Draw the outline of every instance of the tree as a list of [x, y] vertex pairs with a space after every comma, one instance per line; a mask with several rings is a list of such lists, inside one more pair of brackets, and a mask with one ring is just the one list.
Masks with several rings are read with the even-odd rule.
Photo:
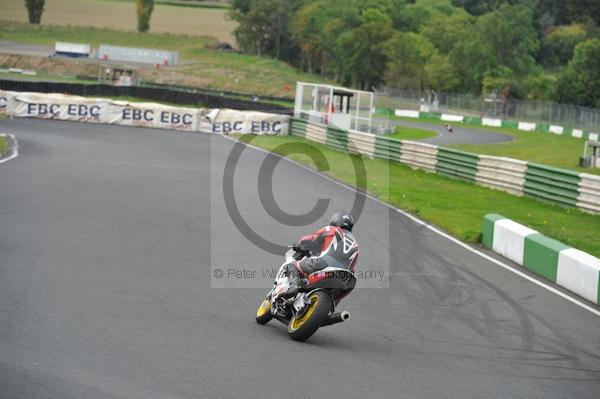
[[361, 25], [354, 29], [340, 35], [336, 43], [337, 51], [341, 68], [340, 81], [344, 84], [348, 84], [368, 90], [382, 82], [387, 59], [382, 46], [394, 33], [391, 20], [387, 15], [376, 9], [368, 9], [363, 12]]
[[430, 41], [442, 54], [447, 54], [451, 51], [455, 44], [464, 40], [470, 35], [477, 33], [473, 32], [474, 26], [475, 18], [462, 11], [453, 14], [449, 16], [443, 15], [435, 15], [426, 23], [422, 27], [420, 33]]
[[539, 48], [539, 43], [536, 32], [533, 27], [533, 13], [531, 9], [523, 5], [511, 6], [504, 4], [495, 11], [481, 16], [476, 23], [476, 28], [483, 41], [483, 45], [488, 47], [493, 67], [502, 66], [508, 67], [517, 75], [526, 75], [535, 65], [535, 56]]
[[136, 0], [137, 8], [137, 26], [138, 32], [147, 32], [150, 27], [149, 21], [150, 22], [151, 15], [153, 11], [153, 0]]
[[573, 57], [559, 78], [557, 90], [557, 101], [585, 106], [600, 108], [600, 68], [597, 66], [600, 65], [600, 39], [591, 39], [578, 44], [575, 48]]
[[383, 47], [385, 55], [389, 58], [386, 68], [386, 83], [393, 87], [408, 88], [412, 88], [420, 90], [425, 89], [427, 82], [426, 66], [431, 58], [437, 51], [431, 42], [421, 35], [412, 32], [402, 33], [397, 32], [391, 39], [387, 41]]
[[544, 38], [542, 47], [539, 58], [541, 63], [547, 67], [554, 67], [567, 64], [572, 57], [575, 46], [580, 42], [586, 39], [587, 34], [585, 26], [581, 23], [562, 26], [550, 30]]
[[428, 87], [439, 91], [450, 92], [457, 90], [460, 84], [460, 81], [454, 68], [449, 61], [448, 56], [440, 54], [436, 52], [432, 56], [425, 67], [428, 81]]
[[45, 0], [25, 0], [25, 4], [28, 12], [28, 17], [29, 23], [34, 24], [40, 24], [43, 11], [44, 11]]
[[287, 27], [293, 11], [293, 2], [290, 0], [251, 0], [247, 1], [239, 0], [232, 4], [232, 8], [229, 13], [230, 18], [238, 22], [239, 26], [235, 29], [235, 36], [240, 47], [245, 51], [252, 54], [260, 55], [269, 55], [279, 59], [282, 52], [282, 47], [290, 47], [290, 40]]
[[336, 79], [341, 75], [342, 66], [338, 59], [339, 48], [335, 44], [340, 35], [361, 25], [362, 19], [358, 6], [351, 3], [333, 2], [329, 0], [318, 0], [307, 2], [297, 10], [290, 24], [290, 30], [292, 38], [298, 45], [301, 51], [301, 66], [310, 72], [319, 72], [323, 75], [334, 75]]

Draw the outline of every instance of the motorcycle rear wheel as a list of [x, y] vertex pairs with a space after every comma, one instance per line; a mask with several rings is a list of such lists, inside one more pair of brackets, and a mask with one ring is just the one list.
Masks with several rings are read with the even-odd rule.
[[256, 314], [256, 322], [259, 324], [263, 325], [269, 322], [273, 317], [271, 311], [271, 304], [269, 300], [270, 299], [265, 298], [259, 307]]
[[288, 325], [288, 333], [291, 339], [298, 341], [304, 341], [313, 335], [323, 323], [326, 319], [331, 311], [333, 306], [331, 298], [328, 293], [319, 290], [312, 293], [309, 297], [310, 303], [302, 314], [296, 316], [291, 319]]

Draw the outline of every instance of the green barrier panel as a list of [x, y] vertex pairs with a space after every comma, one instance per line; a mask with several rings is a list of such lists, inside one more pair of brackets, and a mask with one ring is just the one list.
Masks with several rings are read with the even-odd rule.
[[420, 118], [429, 119], [441, 119], [441, 113], [427, 112], [420, 112]]
[[502, 120], [502, 127], [508, 128], [512, 128], [517, 129], [518, 127], [518, 123], [517, 121], [507, 120]]
[[376, 135], [375, 140], [374, 157], [382, 159], [393, 160], [391, 161], [401, 162], [401, 153], [402, 141], [397, 139], [389, 138], [384, 136]]
[[533, 163], [528, 163], [525, 175], [525, 182], [523, 192], [526, 194], [566, 205], [577, 206], [577, 199], [579, 195], [578, 186], [581, 179], [578, 173], [558, 168], [555, 168]]
[[525, 237], [524, 248], [523, 266], [537, 274], [538, 274], [553, 282], [556, 282], [559, 252], [570, 247], [558, 241], [537, 233]]
[[482, 243], [486, 248], [493, 249], [494, 230], [494, 226], [497, 220], [507, 219], [499, 214], [489, 214], [484, 216], [484, 221], [482, 231]]
[[464, 121], [464, 123], [472, 125], [478, 125], [478, 126], [482, 125], [482, 118], [479, 117], [465, 116]]
[[536, 124], [536, 128], [535, 130], [548, 133], [550, 132], [549, 127], [551, 125], [544, 123], [539, 123], [541, 124]]
[[438, 147], [436, 170], [438, 173], [467, 180], [472, 182], [475, 181], [479, 159], [478, 155], [466, 152], [440, 147]]
[[326, 132], [326, 145], [343, 151], [347, 151], [348, 136], [347, 132], [335, 128], [327, 127]]
[[306, 121], [300, 119], [292, 118], [290, 121], [290, 134], [296, 136], [301, 137], [305, 137], [306, 135], [306, 131], [308, 124]]
[[375, 114], [375, 115], [390, 116], [394, 116], [395, 114], [395, 110], [388, 108], [377, 108]]

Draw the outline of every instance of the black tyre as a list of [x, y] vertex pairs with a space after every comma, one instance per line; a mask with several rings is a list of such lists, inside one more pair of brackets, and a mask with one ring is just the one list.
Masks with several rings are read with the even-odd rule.
[[310, 303], [305, 311], [300, 315], [291, 319], [288, 325], [288, 334], [293, 340], [300, 341], [304, 341], [314, 334], [326, 319], [331, 311], [333, 306], [331, 298], [329, 294], [323, 291], [316, 291], [309, 295]]
[[257, 323], [263, 325], [269, 322], [273, 317], [271, 311], [271, 304], [269, 300], [265, 298], [259, 307], [256, 314], [256, 319]]

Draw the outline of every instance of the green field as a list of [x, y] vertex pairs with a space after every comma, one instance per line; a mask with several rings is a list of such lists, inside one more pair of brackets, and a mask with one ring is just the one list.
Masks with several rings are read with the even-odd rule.
[[403, 126], [396, 126], [394, 133], [386, 136], [386, 137], [403, 140], [419, 140], [438, 136], [436, 132], [429, 130]]
[[[489, 144], [466, 144], [452, 145], [448, 147], [479, 154], [508, 157], [528, 161], [574, 170], [581, 172], [600, 175], [600, 169], [582, 168], [578, 165], [579, 157], [583, 155], [583, 149], [585, 140], [564, 135], [558, 135], [536, 131], [532, 132], [521, 131], [517, 129], [476, 126], [460, 123], [453, 123], [454, 126], [508, 134], [516, 139], [508, 142]], [[444, 122], [436, 119], [419, 119], [419, 121], [435, 124], [444, 124]], [[415, 122], [415, 119], [393, 117], [396, 119]]]
[[81, 79], [74, 76], [56, 75], [44, 73], [38, 73], [35, 75], [26, 75], [18, 73], [8, 72], [0, 72], [0, 78], [4, 78], [17, 80], [50, 81], [69, 83], [96, 84], [97, 84], [97, 80]]
[[[0, 39], [15, 42], [53, 46], [56, 41], [65, 41], [87, 43], [95, 47], [101, 44], [109, 44], [136, 47], [168, 49], [179, 51], [183, 66], [157, 69], [151, 68], [141, 69], [139, 73], [142, 81], [183, 85], [248, 93], [292, 98], [297, 80], [326, 82], [326, 80], [304, 73], [281, 61], [242, 54], [218, 52], [204, 47], [208, 44], [215, 43], [215, 39], [207, 36], [194, 36], [177, 34], [153, 33], [142, 34], [108, 29], [49, 25], [33, 26], [29, 24], [11, 22], [0, 24]], [[75, 66], [75, 61], [55, 60], [37, 57], [18, 57], [15, 62], [22, 63], [25, 58], [33, 59], [31, 62], [43, 63], [42, 72], [58, 75], [64, 68], [65, 61]], [[82, 63], [79, 67], [82, 71], [91, 66]], [[25, 64], [17, 67], [28, 68]]]
[[[196, 1], [192, 0], [154, 0], [154, 5], [163, 5], [183, 7], [196, 8], [209, 8], [228, 9], [232, 7], [229, 3], [216, 1], [204, 1], [200, 0]], [[131, 0], [102, 0], [104, 1], [108, 1], [131, 2]]]
[[[600, 231], [600, 215], [590, 215], [577, 210], [540, 202], [532, 198], [515, 196], [469, 183], [418, 170], [413, 170], [406, 166], [391, 162], [363, 158], [367, 173], [367, 184], [364, 188], [380, 199], [416, 215], [422, 219], [440, 227], [459, 239], [469, 242], [480, 242], [483, 215], [490, 213], [498, 213], [526, 225], [576, 248], [586, 251], [596, 256], [600, 256], [600, 240], [590, 240], [590, 232]], [[288, 157], [319, 170], [328, 169], [324, 173], [350, 184], [356, 184], [351, 160], [352, 156], [303, 139], [291, 136], [256, 136], [246, 135], [239, 138], [262, 148], [279, 152], [276, 147], [286, 143], [308, 144], [319, 149], [327, 158], [328, 168], [323, 165], [316, 165], [307, 155], [295, 154]]]
[[[235, 39], [232, 32], [237, 26], [236, 22], [226, 19], [227, 8], [206, 7], [218, 2], [194, 3], [205, 7], [181, 7], [181, 0], [158, 0], [155, 4], [150, 25], [151, 32], [161, 33], [186, 34], [198, 36], [212, 36], [219, 40], [235, 44]], [[131, 0], [125, 1], [85, 0], [51, 0], [46, 2], [42, 20], [42, 25], [65, 25], [104, 28], [131, 31], [136, 30], [135, 2]], [[0, 0], [0, 20], [4, 21], [27, 22], [27, 15], [23, 0]], [[164, 3], [178, 3], [168, 5]]]
[[4, 154], [6, 152], [7, 148], [7, 140], [5, 136], [1, 135], [0, 136], [0, 155]]

